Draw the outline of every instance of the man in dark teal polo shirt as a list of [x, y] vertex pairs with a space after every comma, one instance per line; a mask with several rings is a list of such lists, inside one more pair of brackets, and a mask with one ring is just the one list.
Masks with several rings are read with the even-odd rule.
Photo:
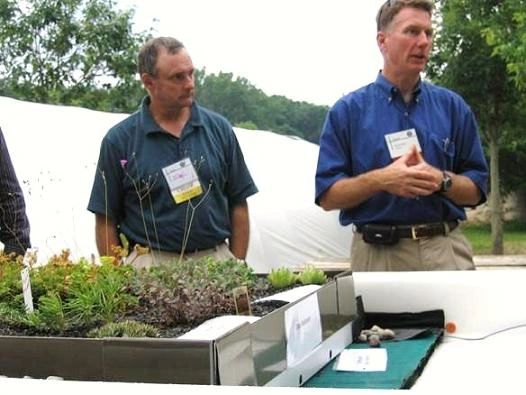
[[142, 255], [133, 252], [126, 260], [139, 268], [180, 257], [193, 257], [211, 255], [219, 259], [237, 258], [245, 260], [249, 237], [249, 217], [246, 199], [257, 192], [232, 127], [225, 118], [198, 105], [194, 100], [194, 69], [190, 56], [181, 42], [171, 37], [160, 37], [147, 41], [138, 55], [138, 67], [141, 80], [148, 93], [139, 110], [109, 130], [103, 140], [88, 209], [96, 215], [96, 241], [100, 256], [113, 255], [114, 247], [119, 245], [119, 233], [124, 234], [132, 245], [148, 246], [150, 253]]

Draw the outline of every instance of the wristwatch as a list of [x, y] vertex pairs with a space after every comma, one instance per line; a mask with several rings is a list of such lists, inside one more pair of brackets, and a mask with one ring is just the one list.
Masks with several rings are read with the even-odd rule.
[[452, 178], [449, 173], [448, 174], [445, 170], [443, 173], [443, 178], [441, 184], [440, 192], [443, 193], [444, 193], [450, 190], [452, 186]]

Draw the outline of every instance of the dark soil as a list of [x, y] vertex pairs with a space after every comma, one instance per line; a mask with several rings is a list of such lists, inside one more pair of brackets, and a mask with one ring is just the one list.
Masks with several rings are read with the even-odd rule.
[[[269, 313], [286, 304], [286, 302], [278, 301], [269, 301], [255, 304], [256, 303], [251, 303], [252, 315], [261, 317]], [[180, 324], [179, 325], [167, 328], [160, 329], [160, 337], [165, 338], [171, 338], [178, 337], [184, 334], [199, 325]]]
[[[88, 327], [77, 327], [62, 331], [44, 331], [40, 329], [32, 327], [18, 327], [10, 326], [0, 323], [0, 336], [33, 336], [56, 337], [87, 337], [87, 333], [92, 329], [101, 326], [101, 323], [97, 323]], [[252, 315], [261, 317], [283, 306], [287, 302], [279, 301], [269, 301], [254, 303], [257, 300], [283, 291], [287, 289], [281, 289], [277, 290], [267, 285], [263, 286], [259, 285], [253, 290], [253, 294], [249, 295], [251, 301], [250, 306]], [[212, 317], [206, 317], [200, 320], [190, 323], [181, 323], [167, 327], [164, 325], [156, 324], [146, 315], [139, 313], [126, 316], [124, 320], [133, 320], [150, 324], [158, 328], [160, 337], [165, 338], [174, 338], [180, 336], [201, 324]]]
[[[262, 317], [287, 304], [287, 302], [274, 300], [275, 301], [267, 301], [255, 303], [255, 301], [260, 299], [277, 293], [279, 291], [277, 290], [269, 288], [264, 289], [258, 288], [254, 295], [250, 295], [251, 301], [250, 308], [253, 316]], [[205, 320], [191, 324], [178, 324], [180, 325], [160, 329], [160, 337], [165, 338], [171, 338], [180, 336], [201, 324], [207, 320]], [[281, 293], [283, 290], [279, 290]], [[294, 287], [290, 287], [289, 289]]]

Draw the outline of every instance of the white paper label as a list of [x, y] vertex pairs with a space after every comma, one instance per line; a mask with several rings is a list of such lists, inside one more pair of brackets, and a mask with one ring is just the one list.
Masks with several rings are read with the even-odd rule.
[[25, 267], [21, 272], [22, 286], [24, 300], [26, 311], [26, 312], [31, 313], [34, 311], [32, 294], [31, 287], [29, 271], [29, 268]]
[[367, 349], [355, 349], [342, 351], [334, 368], [335, 370], [344, 371], [372, 372], [381, 371], [385, 371], [387, 367], [387, 354], [386, 349], [380, 348], [369, 348]]

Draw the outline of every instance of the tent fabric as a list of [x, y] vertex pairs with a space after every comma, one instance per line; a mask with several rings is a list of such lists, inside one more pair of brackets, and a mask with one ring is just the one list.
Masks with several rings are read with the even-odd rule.
[[[25, 195], [30, 223], [32, 244], [37, 248], [40, 262], [68, 248], [75, 258], [96, 256], [94, 233], [94, 216], [86, 210], [102, 138], [110, 127], [124, 118], [128, 114], [107, 113], [80, 108], [24, 102], [0, 96], [1, 117], [0, 121], [18, 177]], [[304, 140], [267, 131], [257, 131], [234, 128], [246, 161], [260, 192], [248, 200], [250, 215], [250, 242], [247, 261], [258, 273], [265, 273], [276, 267], [301, 267], [307, 262], [336, 258], [349, 257], [352, 231], [339, 225], [337, 212], [325, 212], [314, 204], [314, 177], [319, 146]]]

